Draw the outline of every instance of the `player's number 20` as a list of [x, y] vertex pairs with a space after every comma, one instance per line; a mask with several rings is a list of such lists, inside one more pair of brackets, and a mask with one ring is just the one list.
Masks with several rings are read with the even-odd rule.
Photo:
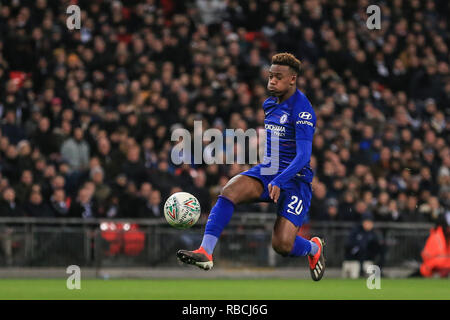
[[288, 208], [292, 210], [294, 212], [289, 212], [298, 215], [302, 212], [303, 207], [302, 204], [302, 200], [299, 200], [297, 196], [295, 196], [295, 195], [291, 197], [291, 201], [288, 205]]

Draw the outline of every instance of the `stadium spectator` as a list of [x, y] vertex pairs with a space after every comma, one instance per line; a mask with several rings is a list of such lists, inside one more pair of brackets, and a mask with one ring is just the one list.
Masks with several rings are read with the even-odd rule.
[[[2, 198], [0, 201], [0, 217], [11, 217], [11, 218], [24, 216], [21, 206], [16, 202], [15, 197], [15, 192], [11, 187], [6, 187], [2, 193]], [[13, 242], [15, 231], [14, 225], [9, 224], [8, 226], [2, 225], [0, 229], [0, 239], [2, 250], [5, 256], [5, 261], [7, 266], [11, 266], [13, 263]]]
[[338, 208], [338, 214], [340, 215], [340, 219], [344, 221], [357, 221], [358, 216], [356, 214], [353, 209], [355, 202], [355, 198], [354, 194], [350, 191], [346, 191], [343, 196], [343, 198]]
[[338, 211], [338, 201], [334, 198], [329, 198], [326, 202], [326, 209], [325, 214], [322, 214], [323, 218], [323, 220], [332, 221], [337, 221], [339, 220]]
[[33, 175], [31, 170], [24, 170], [22, 173], [20, 181], [17, 185], [15, 185], [14, 189], [17, 193], [17, 201], [21, 204], [25, 203], [25, 200], [28, 199], [29, 195], [30, 195], [33, 183]]
[[126, 161], [123, 163], [121, 172], [124, 172], [127, 177], [129, 181], [133, 181], [134, 183], [139, 184], [146, 180], [146, 173], [145, 168], [140, 159], [140, 147], [133, 144], [126, 153], [127, 157]]
[[154, 190], [147, 193], [146, 196], [141, 203], [141, 205], [139, 211], [139, 218], [157, 218], [162, 217], [163, 203], [161, 203], [161, 195], [159, 191], [158, 190]]
[[33, 145], [37, 147], [44, 156], [48, 157], [58, 152], [59, 151], [58, 147], [58, 143], [56, 137], [51, 130], [50, 125], [50, 120], [46, 117], [44, 117], [39, 120], [39, 125], [35, 132], [32, 135], [32, 141]]
[[320, 220], [324, 219], [324, 216], [327, 211], [326, 204], [326, 200], [327, 188], [325, 184], [323, 183], [317, 183], [314, 185], [313, 192], [313, 196], [311, 202], [310, 211], [310, 215], [311, 219], [316, 219]]
[[102, 137], [98, 139], [97, 150], [96, 156], [99, 158], [101, 165], [105, 170], [106, 178], [109, 182], [114, 179], [120, 171], [119, 166], [117, 159], [117, 155], [114, 154], [111, 150], [111, 144], [107, 137]]
[[[160, 2], [113, 1], [81, 5], [83, 14], [82, 30], [73, 32], [61, 27], [57, 12], [65, 12], [65, 2], [48, 1], [43, 9], [39, 3], [18, 1], [3, 4], [0, 42], [0, 118], [0, 191], [13, 187], [19, 199], [23, 197], [21, 182], [22, 170], [30, 170], [34, 184], [42, 185], [43, 200], [48, 203], [56, 190], [52, 182], [59, 176], [63, 177], [66, 197], [76, 199], [90, 177], [91, 157], [98, 157], [103, 173], [102, 190], [111, 189], [111, 194], [100, 196], [95, 185], [93, 215], [117, 217], [126, 216], [129, 199], [122, 196], [131, 180], [136, 188], [146, 181], [165, 198], [174, 187], [208, 189], [198, 193], [205, 211], [225, 181], [238, 172], [245, 171], [245, 165], [191, 165], [188, 170], [172, 163], [170, 153], [175, 143], [170, 140], [171, 131], [178, 126], [193, 131], [193, 120], [203, 120], [204, 128], [259, 128], [264, 126], [261, 105], [266, 96], [267, 63], [275, 52], [291, 51], [302, 60], [302, 71], [297, 84], [311, 101], [318, 117], [313, 154], [315, 174], [313, 189], [326, 188], [325, 195], [311, 207], [311, 220], [334, 213], [334, 206], [325, 208], [326, 200], [337, 199], [337, 219], [356, 222], [360, 216], [355, 213], [355, 204], [360, 198], [379, 221], [435, 221], [449, 206], [450, 171], [450, 150], [446, 142], [449, 127], [450, 79], [449, 56], [450, 38], [449, 9], [447, 1], [396, 1], [380, 3], [383, 18], [381, 30], [369, 30], [366, 25], [366, 1], [345, 2], [341, 1], [168, 1], [173, 5], [163, 8]], [[27, 8], [36, 15], [22, 15], [20, 8]], [[70, 204], [78, 207], [76, 216], [81, 216], [78, 200]], [[268, 210], [266, 206], [252, 206], [252, 210]], [[425, 205], [433, 206], [431, 215]]]
[[92, 193], [87, 187], [83, 187], [78, 191], [78, 195], [74, 202], [71, 204], [69, 212], [69, 217], [80, 218], [94, 218], [97, 214], [96, 210], [95, 205], [92, 199]]
[[345, 260], [356, 260], [360, 262], [361, 276], [363, 273], [363, 263], [366, 261], [370, 261], [379, 266], [382, 267], [382, 260], [383, 256], [382, 243], [380, 238], [373, 228], [374, 226], [374, 220], [373, 215], [369, 213], [365, 213], [361, 218], [361, 223], [358, 223], [351, 232], [345, 244]]
[[192, 187], [187, 189], [190, 192], [200, 201], [201, 205], [201, 209], [202, 213], [209, 213], [209, 212], [211, 208], [211, 201], [210, 194], [206, 187], [206, 175], [204, 171], [202, 170], [197, 170], [195, 175], [193, 178], [193, 183]]
[[52, 212], [50, 208], [46, 202], [44, 202], [42, 194], [39, 192], [34, 191], [30, 193], [28, 201], [25, 203], [24, 210], [28, 216], [39, 218], [40, 217], [54, 217]]
[[54, 190], [52, 195], [50, 198], [50, 208], [52, 211], [52, 215], [56, 217], [68, 217], [69, 211], [69, 207], [67, 203], [66, 195], [64, 189], [60, 188]]
[[103, 169], [99, 166], [96, 166], [90, 170], [90, 176], [92, 180], [92, 181], [95, 185], [95, 191], [93, 196], [94, 200], [98, 203], [102, 203], [107, 201], [111, 194], [111, 189], [108, 185], [104, 183], [104, 173]]
[[140, 203], [139, 194], [136, 183], [133, 181], [128, 181], [123, 192], [119, 194], [118, 193], [120, 205], [120, 213], [119, 211], [121, 217], [125, 217], [136, 218], [139, 213], [139, 207]]
[[89, 161], [89, 146], [85, 140], [83, 140], [84, 133], [82, 127], [75, 127], [73, 130], [73, 137], [71, 137], [64, 142], [61, 147], [61, 154], [62, 158], [68, 162], [71, 170], [76, 172], [80, 172], [87, 169]]
[[23, 208], [22, 207], [16, 200], [16, 194], [13, 188], [9, 187], [7, 187], [3, 190], [2, 194], [2, 198], [0, 202], [0, 216], [5, 217], [20, 217], [24, 216]]
[[[6, 137], [7, 137], [9, 142], [14, 145], [15, 145], [21, 140], [24, 138], [24, 133], [22, 127], [17, 123], [16, 114], [14, 109], [10, 109], [5, 111], [4, 118], [4, 123], [2, 126], [2, 134]], [[11, 83], [13, 82], [9, 82], [7, 83]]]

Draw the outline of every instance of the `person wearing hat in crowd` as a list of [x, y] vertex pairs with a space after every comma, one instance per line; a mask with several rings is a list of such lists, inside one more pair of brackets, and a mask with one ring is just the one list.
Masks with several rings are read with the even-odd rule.
[[338, 211], [338, 203], [337, 199], [333, 198], [329, 198], [326, 202], [326, 211], [323, 215], [323, 220], [332, 221], [338, 221], [340, 217], [339, 218]]
[[379, 236], [374, 229], [374, 218], [372, 214], [366, 211], [361, 217], [361, 221], [352, 230], [345, 244], [345, 260], [356, 260], [360, 262], [361, 266], [361, 276], [363, 273], [363, 263], [366, 261], [371, 261], [381, 267], [383, 261], [382, 242]]

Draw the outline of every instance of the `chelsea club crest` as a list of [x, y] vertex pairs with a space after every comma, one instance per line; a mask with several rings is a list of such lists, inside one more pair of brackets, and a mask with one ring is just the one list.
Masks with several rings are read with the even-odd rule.
[[280, 120], [280, 124], [283, 124], [287, 122], [288, 115], [287, 114], [283, 114], [283, 116], [281, 116]]

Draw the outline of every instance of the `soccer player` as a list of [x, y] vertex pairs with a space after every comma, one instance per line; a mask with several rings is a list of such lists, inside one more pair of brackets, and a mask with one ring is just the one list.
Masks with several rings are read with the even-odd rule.
[[213, 268], [213, 251], [222, 232], [232, 217], [236, 205], [249, 202], [272, 201], [277, 204], [277, 216], [272, 235], [272, 247], [279, 255], [295, 257], [304, 256], [308, 257], [312, 280], [319, 281], [325, 272], [325, 261], [323, 251], [324, 241], [317, 237], [307, 240], [297, 235], [310, 206], [312, 194], [311, 185], [313, 174], [310, 164], [313, 136], [315, 130], [316, 118], [313, 108], [307, 98], [295, 85], [300, 71], [300, 61], [290, 53], [279, 53], [272, 57], [267, 88], [271, 96], [263, 102], [267, 140], [264, 161], [248, 170], [233, 177], [224, 187], [209, 215], [201, 245], [196, 251], [178, 250], [177, 256], [181, 262], [195, 265], [205, 270]]

